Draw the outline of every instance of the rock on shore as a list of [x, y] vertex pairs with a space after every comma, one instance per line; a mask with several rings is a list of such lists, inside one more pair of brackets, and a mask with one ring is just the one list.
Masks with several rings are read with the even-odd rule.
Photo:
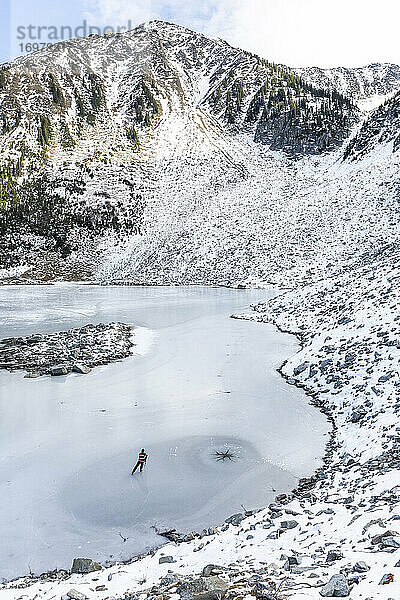
[[74, 372], [81, 374], [88, 374], [93, 367], [110, 363], [124, 358], [131, 354], [134, 345], [131, 339], [132, 329], [129, 324], [119, 322], [90, 324], [83, 327], [49, 334], [34, 334], [29, 336], [8, 338], [0, 341], [0, 368], [11, 370], [27, 370], [27, 377], [37, 377], [43, 375], [61, 376]]

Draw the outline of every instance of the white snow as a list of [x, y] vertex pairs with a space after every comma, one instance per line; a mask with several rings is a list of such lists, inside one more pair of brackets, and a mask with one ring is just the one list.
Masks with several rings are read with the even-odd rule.
[[[328, 409], [337, 427], [329, 461], [313, 488], [283, 504], [276, 525], [269, 508], [243, 521], [240, 526], [220, 527], [217, 533], [178, 545], [172, 544], [129, 564], [119, 564], [89, 576], [71, 576], [65, 581], [38, 581], [28, 578], [1, 587], [0, 599], [58, 599], [73, 587], [92, 598], [122, 597], [132, 594], [142, 599], [154, 597], [150, 587], [171, 569], [181, 576], [199, 573], [209, 562], [225, 566], [234, 562], [240, 572], [230, 593], [235, 597], [251, 599], [254, 572], [278, 583], [285, 579], [290, 599], [317, 600], [321, 584], [340, 571], [353, 576], [356, 561], [365, 561], [370, 568], [350, 590], [352, 600], [399, 598], [398, 549], [391, 553], [371, 539], [388, 530], [399, 531], [400, 501], [399, 462], [399, 303], [398, 194], [400, 157], [394, 142], [398, 134], [398, 121], [386, 122], [386, 115], [373, 112], [367, 117], [373, 136], [363, 155], [343, 161], [343, 148], [332, 154], [294, 160], [252, 142], [252, 134], [232, 131], [204, 101], [207, 89], [220, 84], [215, 68], [224, 72], [234, 64], [239, 51], [174, 25], [152, 22], [119, 40], [113, 48], [102, 39], [70, 42], [75, 62], [108, 70], [108, 111], [83, 132], [77, 148], [68, 151], [55, 147], [49, 150], [49, 161], [71, 178], [82, 177], [87, 185], [85, 199], [95, 207], [100, 193], [109, 193], [111, 202], [127, 204], [130, 190], [123, 180], [128, 178], [136, 194], [142, 194], [146, 205], [142, 233], [123, 240], [107, 235], [99, 247], [97, 280], [165, 284], [197, 283], [275, 287], [288, 291], [262, 305], [248, 318], [271, 323], [302, 337], [302, 349], [293, 348], [282, 372], [291, 382], [303, 387]], [[399, 66], [374, 64], [358, 69], [310, 69], [298, 71], [317, 85], [334, 85], [367, 110], [399, 89]], [[141, 135], [140, 153], [127, 146], [121, 126], [129, 111], [129, 94], [141, 77], [140, 66], [163, 38], [165, 57], [154, 66], [162, 112]], [[51, 327], [65, 307], [48, 307], [44, 313], [26, 305], [21, 315], [31, 315], [33, 324]], [[299, 552], [314, 570], [297, 575], [284, 570], [281, 556]], [[58, 47], [34, 56], [35, 66], [43, 73], [49, 59], [65, 67], [68, 57]], [[150, 340], [148, 334], [139, 330], [135, 334], [152, 354], [162, 336]], [[299, 526], [273, 538], [281, 520], [294, 518]], [[252, 61], [241, 56], [239, 74], [250, 86], [255, 78], [245, 79]], [[325, 562], [328, 549], [341, 549], [344, 557], [330, 565]], [[16, 142], [31, 136], [23, 121], [13, 134]], [[275, 453], [274, 464], [286, 468], [294, 457]], [[161, 554], [174, 556], [177, 563], [158, 565]], [[5, 159], [15, 151], [6, 135], [3, 155]], [[394, 573], [394, 583], [378, 585], [384, 573]], [[17, 315], [11, 325], [23, 333], [24, 319]], [[196, 55], [188, 68], [184, 60], [195, 46]], [[311, 365], [295, 377], [294, 369], [306, 361]], [[277, 378], [277, 390], [296, 390]], [[94, 309], [86, 304], [79, 318], [85, 319]], [[260, 323], [254, 336], [267, 335]], [[18, 59], [15, 66], [23, 68], [28, 59]], [[27, 105], [35, 105], [37, 97], [25, 98]], [[165, 597], [178, 598], [173, 587]], [[172, 353], [176, 339], [172, 338], [169, 347]], [[73, 128], [74, 111], [68, 113]], [[105, 591], [95, 591], [103, 583]]]

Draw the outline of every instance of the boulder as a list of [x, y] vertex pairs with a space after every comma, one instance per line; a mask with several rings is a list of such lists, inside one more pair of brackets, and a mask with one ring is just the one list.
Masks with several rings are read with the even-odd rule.
[[27, 345], [28, 344], [34, 344], [39, 343], [43, 341], [43, 336], [39, 334], [35, 334], [26, 338]]
[[85, 594], [74, 589], [69, 590], [66, 595], [69, 599], [74, 600], [85, 600], [88, 598]]
[[225, 523], [232, 524], [235, 526], [238, 526], [245, 517], [245, 515], [241, 513], [238, 513], [231, 516], [225, 520]]
[[51, 376], [59, 376], [66, 375], [70, 372], [71, 368], [66, 365], [59, 364], [54, 366], [50, 368], [50, 372]]
[[302, 562], [302, 557], [297, 555], [293, 555], [295, 556], [290, 556], [286, 557], [286, 560], [283, 566], [284, 569], [288, 571], [296, 567], [296, 568], [300, 566]]
[[399, 534], [395, 531], [391, 530], [387, 530], [387, 531], [381, 534], [376, 535], [371, 538], [371, 543], [374, 545], [380, 544], [383, 542], [384, 538], [396, 536]]
[[288, 498], [287, 494], [283, 493], [276, 496], [276, 501], [279, 502], [283, 502]]
[[102, 569], [101, 565], [91, 559], [85, 558], [74, 558], [72, 566], [71, 573], [86, 574], [91, 572], [100, 570]]
[[172, 584], [177, 582], [179, 578], [177, 578], [179, 577], [175, 574], [170, 573], [165, 576], [160, 578], [160, 586], [166, 587], [167, 586], [171, 586]]
[[81, 374], [88, 374], [91, 370], [88, 366], [82, 363], [75, 363], [72, 368], [73, 372], [75, 372]]
[[300, 375], [302, 373], [308, 368], [310, 363], [306, 361], [306, 362], [303, 363], [299, 365], [293, 369], [293, 375], [296, 376]]
[[332, 576], [328, 582], [321, 588], [320, 595], [323, 597], [345, 597], [349, 596], [349, 587], [346, 579], [343, 574], [338, 574]]
[[358, 573], [362, 573], [366, 572], [371, 568], [363, 561], [358, 561], [354, 566], [353, 570]]
[[295, 520], [289, 520], [285, 521], [281, 521], [280, 525], [280, 529], [286, 530], [291, 529], [292, 529], [298, 526], [298, 522]]
[[187, 542], [192, 540], [199, 535], [195, 532], [191, 532], [187, 534], [180, 533], [178, 532], [174, 529], [158, 533], [160, 536], [165, 537], [170, 541], [177, 543], [183, 542]]
[[392, 376], [392, 372], [391, 372], [379, 377], [378, 382], [380, 383], [384, 383], [388, 381]]
[[202, 574], [203, 577], [207, 577], [220, 574], [224, 570], [223, 567], [213, 564], [208, 564], [210, 565], [206, 565], [203, 569]]
[[343, 554], [340, 550], [336, 549], [332, 549], [328, 551], [327, 558], [327, 562], [333, 562], [339, 560], [340, 560], [343, 558]]
[[291, 567], [290, 568], [290, 572], [293, 574], [301, 574], [312, 570], [315, 568], [312, 566], [306, 566], [300, 567], [302, 566], [296, 567], [298, 566], [293, 566]]
[[384, 585], [392, 583], [394, 581], [394, 577], [393, 574], [389, 573], [385, 574], [384, 574], [379, 582], [379, 585]]
[[226, 582], [217, 576], [202, 577], [200, 578], [184, 582], [177, 587], [177, 593], [186, 600], [190, 600], [194, 599], [199, 600], [220, 600], [226, 593], [229, 586]]
[[358, 409], [353, 410], [350, 420], [354, 423], [358, 423], [362, 418], [364, 418], [367, 413], [367, 411], [361, 407], [356, 408]]
[[159, 558], [159, 564], [172, 563], [176, 562], [176, 560], [171, 556], [163, 556]]

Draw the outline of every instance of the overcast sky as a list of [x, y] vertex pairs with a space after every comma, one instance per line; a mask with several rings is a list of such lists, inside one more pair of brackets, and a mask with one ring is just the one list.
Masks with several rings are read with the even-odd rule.
[[[339, 0], [327, 2], [323, 0], [57, 0], [9, 0], [11, 4], [10, 44], [12, 57], [18, 53], [17, 26], [30, 23], [41, 25], [61, 24], [75, 26], [85, 18], [90, 25], [123, 27], [129, 20], [133, 27], [144, 21], [152, 19], [164, 19], [180, 24], [214, 37], [222, 37], [232, 44], [257, 53], [271, 60], [293, 66], [358, 66], [375, 62], [392, 62], [400, 64], [399, 24], [400, 20], [400, 0]], [[7, 21], [6, 0], [1, 0], [3, 7], [0, 11], [0, 21]]]
[[114, 21], [131, 19], [134, 23], [153, 18], [163, 18], [184, 25], [208, 35], [222, 37], [234, 45], [250, 50], [272, 60], [294, 66], [357, 66], [374, 62], [400, 62], [400, 4], [399, 0], [337, 0], [333, 1], [313, 0], [157, 0], [138, 2], [134, 0], [84, 0], [88, 17]]

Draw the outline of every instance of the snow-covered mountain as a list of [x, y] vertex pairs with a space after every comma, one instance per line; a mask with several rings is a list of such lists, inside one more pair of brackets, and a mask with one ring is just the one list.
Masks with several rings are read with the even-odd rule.
[[[397, 175], [397, 153], [367, 161], [364, 166], [342, 162], [344, 149], [364, 118], [355, 101], [380, 90], [383, 98], [399, 84], [396, 67], [365, 67], [362, 77], [376, 81], [373, 87], [361, 86], [355, 91], [341, 79], [337, 89], [318, 79], [310, 83], [314, 70], [300, 73], [176, 25], [154, 21], [126, 33], [65, 41], [7, 64], [0, 73], [1, 171], [0, 255], [2, 269], [24, 270], [35, 278], [48, 279], [55, 277], [161, 283], [256, 283], [314, 279], [330, 268], [340, 268], [352, 254], [365, 251], [397, 236], [397, 206], [393, 188]], [[343, 70], [350, 83], [354, 71]]]
[[14, 142], [21, 139], [20, 132], [27, 134], [29, 142], [45, 148], [51, 140], [57, 147], [70, 148], [88, 126], [93, 126], [105, 117], [120, 129], [120, 142], [126, 145], [126, 138], [135, 144], [140, 138], [136, 129], [151, 125], [155, 118], [164, 118], [175, 112], [187, 113], [194, 107], [202, 107], [231, 131], [244, 130], [267, 142], [270, 146], [288, 151], [313, 153], [334, 148], [346, 135], [358, 112], [348, 99], [333, 89], [317, 88], [304, 81], [290, 68], [270, 63], [266, 60], [231, 46], [220, 40], [212, 40], [184, 28], [162, 22], [150, 22], [127, 33], [70, 40], [18, 59], [2, 69], [2, 130]]
[[397, 93], [373, 111], [363, 123], [357, 135], [352, 138], [345, 151], [344, 158], [353, 160], [361, 157], [376, 149], [380, 150], [381, 154], [385, 151], [390, 154], [398, 151], [400, 147], [400, 93]]
[[351, 99], [363, 109], [369, 109], [374, 108], [391, 95], [399, 90], [400, 74], [400, 66], [395, 64], [385, 63], [375, 63], [367, 66], [356, 68], [348, 68], [340, 67], [327, 69], [323, 69], [318, 67], [296, 69], [298, 75], [316, 87], [320, 87], [326, 89], [332, 89]]
[[[399, 203], [400, 175], [399, 66], [373, 65], [359, 69], [291, 70], [172, 24], [152, 21], [128, 33], [64, 42], [7, 65], [0, 73], [1, 164], [0, 275], [5, 279], [85, 278], [105, 282], [158, 283], [277, 284], [290, 289], [245, 317], [276, 324], [300, 336], [302, 349], [280, 368], [290, 385], [302, 386], [333, 423], [323, 467], [261, 512], [246, 511], [221, 527], [187, 537], [139, 560], [82, 576], [60, 572], [0, 586], [5, 600], [19, 600], [23, 586], [26, 598], [83, 597], [93, 592], [100, 598], [200, 598], [188, 589], [232, 599], [239, 597], [310, 599], [350, 596], [355, 599], [396, 597], [399, 538], [396, 523], [400, 518], [399, 358]], [[381, 105], [366, 115], [366, 103]], [[204, 575], [194, 581], [193, 572]]]

